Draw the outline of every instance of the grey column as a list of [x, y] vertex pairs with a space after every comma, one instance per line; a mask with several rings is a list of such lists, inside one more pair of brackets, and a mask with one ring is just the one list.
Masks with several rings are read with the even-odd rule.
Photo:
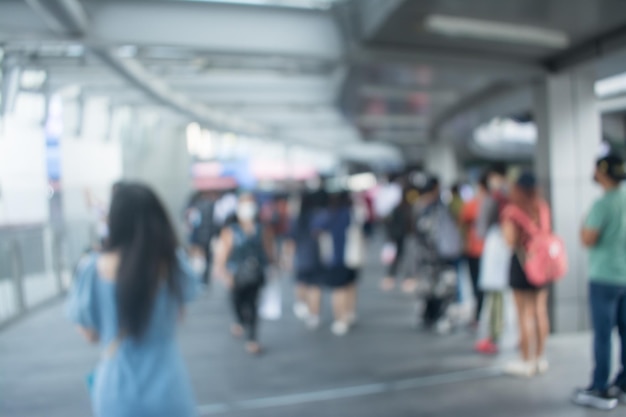
[[442, 187], [449, 187], [459, 180], [460, 170], [457, 156], [453, 145], [445, 142], [429, 143], [424, 160], [424, 166], [429, 173], [437, 175], [439, 177]]
[[592, 67], [584, 67], [563, 74], [551, 75], [535, 87], [535, 118], [538, 128], [538, 141], [535, 158], [536, 170], [546, 196], [552, 206], [554, 231], [566, 242], [570, 264], [569, 272], [566, 278], [555, 286], [552, 301], [553, 324], [555, 332], [568, 332], [589, 329], [587, 294], [587, 254], [579, 239], [580, 226], [598, 192], [592, 181], [593, 166], [600, 150], [601, 138], [600, 115], [596, 108], [596, 99], [594, 91], [595, 74]]
[[123, 175], [125, 180], [133, 180], [145, 182], [154, 188], [165, 204], [181, 237], [182, 235], [182, 213], [191, 192], [191, 162], [186, 146], [185, 125], [171, 120], [164, 116], [159, 118], [142, 116], [138, 113], [134, 113], [134, 121], [127, 132], [123, 136], [122, 142], [123, 162]]

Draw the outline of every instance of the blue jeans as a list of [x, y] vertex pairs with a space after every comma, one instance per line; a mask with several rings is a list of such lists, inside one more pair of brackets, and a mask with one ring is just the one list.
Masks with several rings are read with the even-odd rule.
[[626, 286], [621, 286], [591, 282], [589, 295], [594, 333], [594, 349], [595, 369], [593, 375], [593, 384], [592, 389], [603, 391], [608, 389], [611, 369], [612, 347], [612, 337], [613, 329], [617, 326], [619, 332], [621, 344], [621, 371], [614, 384], [626, 389]]

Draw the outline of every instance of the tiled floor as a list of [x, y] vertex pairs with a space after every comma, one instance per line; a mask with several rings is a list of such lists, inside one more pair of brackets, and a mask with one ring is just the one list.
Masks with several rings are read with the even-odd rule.
[[[594, 416], [593, 412], [569, 405], [568, 396], [575, 384], [585, 384], [589, 370], [589, 337], [585, 335], [558, 336], [552, 339], [550, 348], [553, 369], [548, 375], [531, 380], [517, 380], [498, 375], [498, 360], [483, 359], [472, 352], [474, 336], [464, 329], [444, 337], [414, 330], [415, 306], [412, 299], [398, 293], [381, 295], [376, 286], [382, 270], [373, 266], [364, 273], [361, 292], [360, 323], [353, 333], [343, 338], [331, 336], [328, 320], [318, 332], [310, 333], [286, 311], [281, 321], [263, 323], [262, 338], [268, 352], [261, 358], [248, 357], [241, 346], [228, 335], [228, 308], [224, 291], [217, 288], [206, 294], [190, 310], [181, 335], [181, 344], [189, 367], [201, 414], [231, 417], [289, 417], [294, 416], [329, 417], [402, 417], [477, 416], [537, 417], [554, 416], [571, 417]], [[99, 354], [84, 343], [63, 317], [62, 305], [36, 313], [0, 333], [0, 417], [84, 417], [91, 414], [84, 379]], [[625, 416], [626, 407], [607, 415]]]

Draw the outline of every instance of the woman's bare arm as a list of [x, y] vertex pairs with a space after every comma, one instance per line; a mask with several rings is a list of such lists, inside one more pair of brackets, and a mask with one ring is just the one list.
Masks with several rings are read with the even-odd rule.
[[99, 336], [97, 332], [95, 330], [86, 328], [81, 326], [78, 326], [79, 333], [87, 340], [87, 342], [94, 344], [98, 342], [99, 340]]
[[517, 230], [515, 224], [509, 220], [505, 220], [502, 225], [502, 230], [504, 238], [506, 242], [510, 248], [514, 248], [517, 243]]
[[274, 235], [272, 231], [268, 228], [264, 228], [262, 237], [263, 239], [263, 244], [269, 264], [275, 264], [276, 258], [276, 251]]
[[227, 269], [227, 265], [228, 259], [232, 250], [233, 242], [233, 234], [231, 228], [224, 228], [221, 233], [219, 241], [219, 245], [215, 260], [215, 271], [217, 276], [224, 281], [227, 286], [231, 286], [233, 281]]

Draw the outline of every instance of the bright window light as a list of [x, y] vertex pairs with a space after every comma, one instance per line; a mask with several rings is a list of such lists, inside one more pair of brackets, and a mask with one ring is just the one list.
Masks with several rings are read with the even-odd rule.
[[295, 8], [316, 9], [328, 9], [334, 4], [342, 0], [182, 0], [185, 1], [213, 3], [235, 4], [265, 6], [271, 6]]
[[46, 80], [47, 76], [46, 71], [42, 70], [27, 69], [21, 73], [20, 82], [20, 88], [28, 90], [37, 90], [41, 88]]
[[377, 180], [374, 174], [370, 173], [363, 173], [350, 176], [348, 180], [348, 186], [351, 191], [356, 192], [360, 192], [368, 190], [376, 186], [377, 184]]
[[503, 144], [522, 144], [531, 145], [535, 143], [537, 139], [537, 128], [535, 122], [520, 123], [510, 119], [504, 119], [496, 118], [486, 124], [482, 125], [475, 130], [474, 134], [474, 138], [477, 143], [484, 146], [495, 146]]
[[598, 97], [602, 98], [626, 92], [626, 72], [617, 75], [600, 80], [595, 83], [595, 92]]
[[473, 38], [483, 40], [534, 45], [555, 48], [566, 48], [569, 44], [569, 38], [564, 32], [530, 26], [497, 22], [487, 20], [441, 15], [432, 15], [427, 17], [425, 22], [425, 26], [429, 31], [449, 36]]

